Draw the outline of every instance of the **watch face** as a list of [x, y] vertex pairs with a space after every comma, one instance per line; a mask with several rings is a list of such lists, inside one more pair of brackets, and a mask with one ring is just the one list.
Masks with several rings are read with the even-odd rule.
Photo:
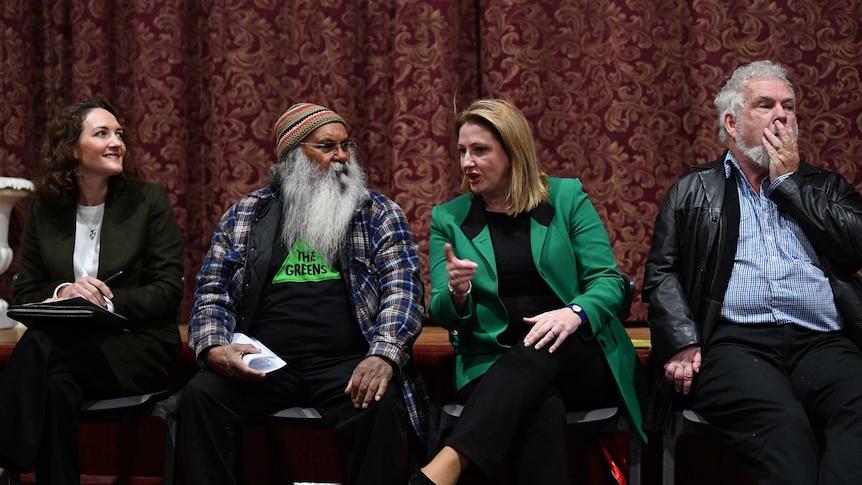
[[582, 307], [578, 306], [580, 305], [573, 304], [568, 307], [570, 308], [576, 313], [578, 313], [582, 311]]

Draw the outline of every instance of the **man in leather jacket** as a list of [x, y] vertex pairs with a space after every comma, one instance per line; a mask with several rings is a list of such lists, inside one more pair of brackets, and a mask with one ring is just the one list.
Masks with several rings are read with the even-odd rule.
[[[648, 303], [654, 362], [662, 362], [665, 386], [721, 431], [758, 483], [809, 484], [862, 483], [862, 467], [853, 465], [862, 446], [862, 356], [859, 349], [862, 321], [862, 286], [856, 273], [862, 266], [862, 197], [842, 176], [799, 161], [795, 91], [782, 67], [769, 61], [760, 61], [738, 68], [716, 98], [720, 141], [729, 149], [720, 159], [698, 166], [671, 186], [655, 223], [654, 236], [645, 271], [643, 298]], [[650, 421], [663, 416], [660, 391], [652, 403]], [[826, 437], [826, 449], [818, 456], [818, 432]]]
[[[188, 340], [202, 369], [183, 389], [180, 418], [188, 484], [229, 484], [243, 481], [235, 477], [243, 424], [262, 420], [281, 408], [312, 405], [339, 434], [348, 454], [347, 483], [371, 485], [404, 483], [401, 467], [408, 434], [419, 438], [431, 401], [412, 361], [411, 347], [421, 330], [424, 313], [423, 285], [417, 245], [401, 207], [381, 194], [368, 190], [343, 118], [325, 107], [301, 102], [289, 108], [274, 125], [278, 163], [271, 168], [271, 184], [242, 198], [225, 213], [214, 233], [212, 243], [198, 276]], [[236, 342], [237, 333], [250, 336], [288, 363], [282, 368], [265, 373], [253, 360], [262, 346]]]

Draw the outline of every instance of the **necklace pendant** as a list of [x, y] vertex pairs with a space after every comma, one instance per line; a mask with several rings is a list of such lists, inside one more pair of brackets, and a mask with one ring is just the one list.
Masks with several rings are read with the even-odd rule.
[[89, 237], [92, 241], [95, 238], [96, 234], [96, 229], [94, 228], [90, 228], [89, 231]]

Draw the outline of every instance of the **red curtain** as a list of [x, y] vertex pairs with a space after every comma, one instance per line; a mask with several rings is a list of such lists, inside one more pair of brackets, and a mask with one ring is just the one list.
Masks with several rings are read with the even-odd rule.
[[[1, 3], [0, 23], [3, 95], [0, 101], [0, 176], [31, 178], [45, 123], [66, 103], [92, 96], [105, 96], [121, 110], [121, 120], [134, 136], [141, 175], [167, 186], [185, 237], [187, 292], [182, 311], [187, 317], [196, 274], [219, 216], [235, 199], [264, 184], [274, 157], [273, 121], [287, 106], [300, 101], [319, 103], [338, 111], [349, 123], [372, 187], [394, 198], [406, 211], [420, 244], [426, 269], [430, 208], [457, 195], [459, 173], [452, 131], [453, 112], [479, 97], [506, 97], [522, 108], [534, 130], [545, 171], [556, 176], [580, 177], [606, 224], [620, 267], [641, 280], [656, 212], [668, 186], [693, 165], [719, 156], [713, 98], [736, 65], [767, 57], [785, 64], [799, 91], [800, 143], [806, 160], [840, 172], [862, 190], [862, 31], [862, 3], [854, 0], [611, 0], [600, 2], [585, 0], [361, 0], [33, 0]], [[21, 202], [12, 215], [9, 245], [18, 248], [26, 204]], [[0, 297], [11, 299], [9, 276], [16, 270], [17, 258], [0, 283]], [[632, 319], [645, 320], [645, 306], [636, 302]]]

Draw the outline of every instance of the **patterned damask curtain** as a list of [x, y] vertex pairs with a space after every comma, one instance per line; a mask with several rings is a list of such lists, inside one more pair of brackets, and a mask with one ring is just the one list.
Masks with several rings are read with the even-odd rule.
[[[605, 222], [621, 268], [641, 279], [655, 215], [668, 186], [691, 166], [720, 156], [712, 99], [732, 70], [741, 63], [769, 57], [786, 65], [799, 91], [800, 145], [808, 161], [839, 171], [862, 190], [862, 83], [862, 3], [851, 0], [611, 0], [600, 2], [585, 0], [388, 0], [32, 0], [1, 3], [0, 22], [3, 95], [0, 101], [0, 176], [32, 177], [45, 123], [66, 103], [92, 96], [105, 96], [120, 109], [122, 122], [132, 131], [141, 175], [167, 186], [185, 236], [187, 293], [182, 312], [188, 315], [194, 278], [220, 215], [238, 197], [266, 183], [273, 156], [272, 122], [289, 105], [302, 100], [322, 104], [340, 112], [349, 123], [372, 187], [402, 204], [420, 242], [425, 268], [431, 207], [457, 195], [459, 173], [452, 131], [453, 112], [478, 97], [508, 97], [523, 110], [534, 129], [545, 170], [555, 176], [580, 177]], [[11, 221], [10, 244], [19, 246], [26, 203], [19, 203]], [[0, 297], [11, 299], [9, 279], [18, 262], [0, 281]], [[636, 302], [632, 319], [645, 320], [645, 306]]]

